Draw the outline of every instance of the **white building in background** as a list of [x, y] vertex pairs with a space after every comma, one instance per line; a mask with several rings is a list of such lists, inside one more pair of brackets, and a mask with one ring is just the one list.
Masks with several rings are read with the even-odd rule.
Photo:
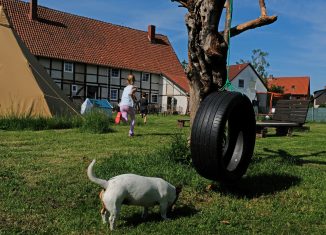
[[257, 101], [257, 93], [267, 93], [267, 88], [256, 71], [250, 63], [247, 63], [243, 64], [231, 65], [229, 68], [229, 78], [235, 90], [236, 91], [240, 92], [248, 96], [251, 101]]
[[14, 29], [31, 52], [47, 70], [50, 76], [63, 91], [68, 96], [76, 102], [82, 103], [86, 98], [107, 99], [114, 105], [118, 103], [126, 83], [127, 76], [131, 73], [135, 75], [138, 91], [136, 95], [140, 97], [141, 93], [147, 93], [150, 105], [161, 111], [177, 111], [183, 114], [187, 112], [189, 87], [185, 73], [167, 37], [163, 35], [155, 33], [156, 27], [150, 24], [147, 31], [138, 30], [63, 12], [38, 5], [37, 0], [32, 0], [28, 3], [20, 0], [0, 0]]

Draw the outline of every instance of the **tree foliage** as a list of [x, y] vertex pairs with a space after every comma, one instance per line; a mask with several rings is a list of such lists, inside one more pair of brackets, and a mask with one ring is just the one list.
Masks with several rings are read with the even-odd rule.
[[255, 49], [253, 50], [252, 51], [251, 60], [247, 60], [241, 59], [235, 64], [251, 63], [251, 64], [255, 69], [262, 79], [265, 84], [267, 84], [267, 79], [269, 75], [267, 71], [270, 65], [266, 58], [269, 54], [268, 52], [265, 52], [260, 49]]
[[284, 94], [284, 87], [275, 85], [271, 85], [268, 90], [271, 92], [280, 93], [280, 94]]

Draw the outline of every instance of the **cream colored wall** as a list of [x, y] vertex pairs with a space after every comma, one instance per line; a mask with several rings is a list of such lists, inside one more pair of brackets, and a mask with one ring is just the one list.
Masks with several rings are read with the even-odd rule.
[[[177, 100], [177, 105], [176, 110], [182, 113], [186, 113], [187, 103], [187, 98], [184, 93], [179, 87], [172, 83], [169, 79], [158, 74], [150, 74], [151, 78], [149, 82], [142, 82], [141, 87], [140, 84], [142, 72], [136, 71], [132, 71], [136, 80], [135, 85], [145, 91], [148, 92], [150, 88], [152, 89], [150, 93], [158, 95], [158, 105], [162, 106], [164, 112], [167, 108], [167, 97], [170, 96]], [[110, 88], [119, 90], [119, 97], [121, 97], [124, 88], [127, 84], [127, 78], [131, 71], [131, 70], [120, 69], [120, 74], [119, 78], [111, 77], [111, 69], [100, 65], [98, 69], [96, 65], [85, 65], [81, 63], [74, 63], [75, 77], [76, 84], [83, 84], [85, 79], [85, 68], [86, 70], [86, 84], [94, 83], [98, 82], [96, 75], [98, 71], [98, 81], [103, 84], [109, 84]], [[64, 79], [73, 81], [73, 73], [70, 73], [52, 70], [50, 75], [54, 79], [62, 79], [62, 74]], [[62, 70], [64, 61], [52, 59], [52, 69]], [[45, 68], [50, 68], [50, 59], [46, 58], [40, 58], [39, 61]], [[110, 91], [107, 87], [101, 87], [101, 95], [106, 98]], [[68, 95], [70, 94], [71, 84], [63, 84], [64, 93]], [[78, 95], [84, 96], [86, 90], [82, 90]], [[138, 91], [136, 95], [140, 99], [140, 91]], [[111, 78], [108, 80], [108, 75]], [[151, 97], [148, 98], [151, 102]], [[122, 87], [120, 88], [120, 83]], [[47, 69], [49, 73], [49, 69]], [[59, 88], [60, 84], [58, 84]]]
[[86, 68], [86, 74], [87, 72], [86, 78], [86, 82], [92, 83], [96, 83], [97, 81], [97, 67], [93, 65], [87, 65]]
[[177, 86], [173, 83], [167, 78], [163, 76], [162, 79], [162, 105], [163, 111], [167, 111], [167, 105], [168, 107], [167, 101], [168, 103], [168, 97], [172, 97], [177, 100], [177, 104], [176, 111], [177, 111], [181, 114], [185, 114], [187, 110], [188, 100], [186, 95], [184, 91], [183, 91]]

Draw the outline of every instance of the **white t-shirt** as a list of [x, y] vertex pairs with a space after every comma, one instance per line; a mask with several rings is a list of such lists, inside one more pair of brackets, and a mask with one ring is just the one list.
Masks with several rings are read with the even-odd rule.
[[131, 96], [132, 92], [132, 89], [135, 87], [132, 85], [128, 85], [128, 86], [124, 88], [123, 92], [119, 106], [128, 106], [133, 107], [134, 105], [134, 104], [133, 100]]

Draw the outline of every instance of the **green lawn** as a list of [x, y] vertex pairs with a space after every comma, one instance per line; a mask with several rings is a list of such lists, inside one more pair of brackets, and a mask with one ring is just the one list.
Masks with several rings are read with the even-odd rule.
[[180, 184], [184, 186], [176, 208], [169, 221], [161, 221], [157, 208], [154, 208], [146, 220], [141, 219], [141, 207], [123, 206], [115, 234], [326, 234], [326, 124], [308, 124], [311, 128], [310, 132], [295, 132], [293, 137], [277, 137], [271, 134], [266, 138], [257, 139], [254, 157], [245, 177], [235, 185], [225, 186], [217, 184], [213, 185], [213, 190], [205, 189], [211, 182], [201, 177], [187, 164], [176, 162], [171, 154], [178, 146], [170, 146], [176, 138], [184, 140], [189, 133], [189, 127], [181, 129], [177, 128], [177, 116], [161, 117], [149, 116], [147, 125], [136, 125], [134, 138], [128, 138], [128, 125], [113, 126], [114, 132], [105, 134], [94, 134], [82, 132], [77, 129], [36, 131], [0, 131], [0, 234], [108, 234], [108, 228], [102, 224], [99, 212], [100, 204], [98, 197], [99, 186], [90, 182], [86, 175], [86, 168], [92, 159], [97, 159], [94, 170], [99, 177], [108, 178], [121, 173], [134, 173], [149, 176], [156, 176], [164, 178], [174, 184]]

